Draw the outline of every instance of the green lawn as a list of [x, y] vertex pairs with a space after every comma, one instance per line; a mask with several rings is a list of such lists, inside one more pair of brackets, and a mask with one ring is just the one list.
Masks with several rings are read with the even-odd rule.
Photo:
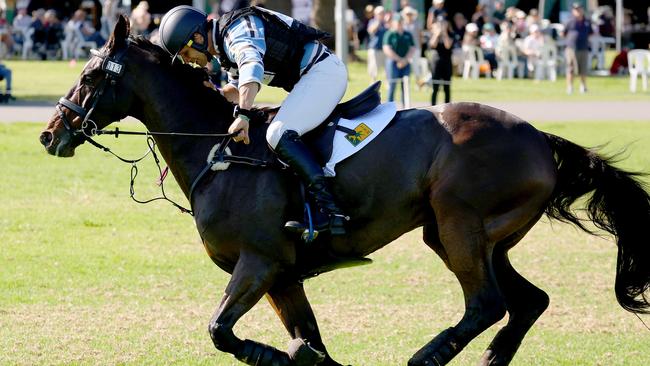
[[[85, 62], [74, 63], [59, 61], [7, 61], [6, 63], [14, 72], [14, 85], [15, 95], [22, 99], [54, 102], [67, 92], [75, 81]], [[556, 83], [546, 81], [537, 83], [531, 80], [508, 80], [498, 81], [494, 79], [466, 80], [454, 78], [452, 82], [452, 101], [508, 101], [567, 100], [564, 81], [561, 77]], [[589, 77], [589, 93], [585, 95], [576, 94], [569, 98], [576, 101], [601, 100], [605, 101], [648, 100], [649, 93], [639, 92], [635, 94], [629, 92], [629, 79], [625, 77]], [[370, 81], [365, 68], [365, 63], [352, 63], [348, 65], [350, 78], [348, 91], [344, 99], [352, 97], [369, 85]], [[279, 104], [286, 94], [281, 89], [264, 87], [256, 102], [261, 103]], [[431, 90], [427, 88], [419, 91], [413, 86], [412, 101], [430, 103]], [[382, 89], [383, 95], [386, 99], [386, 89]]]
[[[0, 162], [3, 172], [0, 191], [0, 365], [160, 365], [236, 365], [232, 357], [216, 352], [207, 333], [207, 325], [229, 277], [210, 262], [202, 247], [191, 218], [164, 204], [138, 205], [128, 199], [129, 167], [85, 144], [73, 160], [49, 157], [37, 141], [42, 124], [17, 124], [0, 124]], [[409, 357], [438, 332], [457, 322], [462, 314], [463, 302], [458, 282], [420, 239], [421, 231], [417, 229], [371, 257], [376, 261], [372, 266], [338, 271], [306, 282], [306, 287], [319, 320], [324, 339], [335, 359], [358, 366], [405, 364]], [[572, 227], [543, 220], [512, 253], [513, 263], [523, 274], [550, 294], [551, 306], [527, 337], [512, 365], [650, 365], [650, 334], [634, 316], [621, 309], [616, 303], [613, 290], [616, 249], [611, 239], [589, 236]], [[623, 168], [650, 172], [650, 122], [605, 122], [540, 124], [536, 127], [590, 146], [612, 141], [605, 151], [614, 152], [630, 144]], [[268, 342], [284, 350], [288, 339], [280, 322], [264, 300], [239, 322], [235, 331], [242, 337]], [[498, 327], [493, 327], [474, 341], [451, 364], [460, 366], [475, 364]], [[129, 156], [139, 155], [146, 148], [143, 139], [112, 139], [104, 141]], [[153, 168], [142, 169], [137, 194], [145, 196], [155, 193]], [[179, 199], [178, 189], [171, 189], [171, 194]]]

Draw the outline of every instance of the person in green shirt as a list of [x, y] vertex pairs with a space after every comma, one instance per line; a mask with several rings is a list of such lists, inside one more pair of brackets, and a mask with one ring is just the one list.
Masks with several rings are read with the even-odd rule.
[[[388, 97], [388, 101], [393, 101], [397, 83], [401, 81], [404, 76], [410, 76], [410, 63], [412, 58], [416, 51], [415, 43], [412, 35], [408, 32], [404, 31], [403, 23], [399, 13], [392, 18], [391, 29], [384, 34], [383, 45], [383, 51], [386, 56], [386, 73], [389, 84]], [[402, 101], [404, 104], [404, 86], [402, 83]]]

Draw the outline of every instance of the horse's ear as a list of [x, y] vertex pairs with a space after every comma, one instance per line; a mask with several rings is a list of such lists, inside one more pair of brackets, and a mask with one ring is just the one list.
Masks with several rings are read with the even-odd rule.
[[110, 53], [114, 53], [118, 49], [126, 45], [126, 41], [129, 36], [130, 32], [130, 23], [127, 17], [123, 15], [119, 15], [116, 25], [112, 34], [107, 42], [107, 47], [110, 51]]

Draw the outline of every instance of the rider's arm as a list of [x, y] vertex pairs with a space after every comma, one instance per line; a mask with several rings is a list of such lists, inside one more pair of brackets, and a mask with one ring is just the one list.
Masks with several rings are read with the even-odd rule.
[[259, 84], [254, 82], [250, 82], [239, 87], [238, 100], [240, 108], [245, 109], [251, 109], [256, 96], [259, 91]]
[[241, 86], [252, 82], [258, 84], [258, 91], [261, 86], [262, 80], [264, 76], [264, 70], [263, 57], [266, 51], [266, 45], [264, 35], [264, 29], [262, 21], [258, 17], [252, 16], [246, 16], [237, 20], [228, 28], [226, 36], [224, 40], [224, 47], [228, 58], [237, 64], [237, 84]]
[[[239, 106], [243, 109], [250, 109], [253, 105], [256, 96], [260, 89], [264, 72], [263, 58], [266, 48], [263, 23], [259, 18], [252, 16], [245, 16], [234, 22], [227, 32], [224, 42], [224, 47], [227, 57], [237, 64], [237, 71], [236, 82], [229, 83], [233, 86], [225, 90], [223, 94], [229, 93], [230, 97], [235, 98], [234, 88], [238, 89], [238, 98]], [[240, 132], [233, 140], [242, 141], [247, 144], [251, 141], [248, 135], [249, 123], [248, 118], [240, 115], [229, 127], [229, 133]]]
[[239, 91], [235, 85], [231, 84], [226, 84], [222, 89], [222, 93], [227, 100], [232, 103], [238, 103], [239, 101]]

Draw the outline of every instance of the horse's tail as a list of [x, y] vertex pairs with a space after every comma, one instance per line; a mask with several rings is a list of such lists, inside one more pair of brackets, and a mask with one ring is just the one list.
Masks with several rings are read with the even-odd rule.
[[615, 286], [615, 291], [618, 302], [624, 309], [636, 313], [650, 313], [650, 238], [650, 197], [639, 180], [635, 179], [640, 174], [623, 171], [612, 166], [613, 158], [606, 158], [557, 136], [546, 134], [547, 140], [554, 154], [557, 167], [557, 182], [546, 213], [549, 217], [574, 224], [587, 232], [592, 233], [572, 211], [570, 207], [578, 198], [588, 193], [593, 192], [587, 203], [587, 216], [597, 227], [614, 235], [617, 240], [618, 249]]

